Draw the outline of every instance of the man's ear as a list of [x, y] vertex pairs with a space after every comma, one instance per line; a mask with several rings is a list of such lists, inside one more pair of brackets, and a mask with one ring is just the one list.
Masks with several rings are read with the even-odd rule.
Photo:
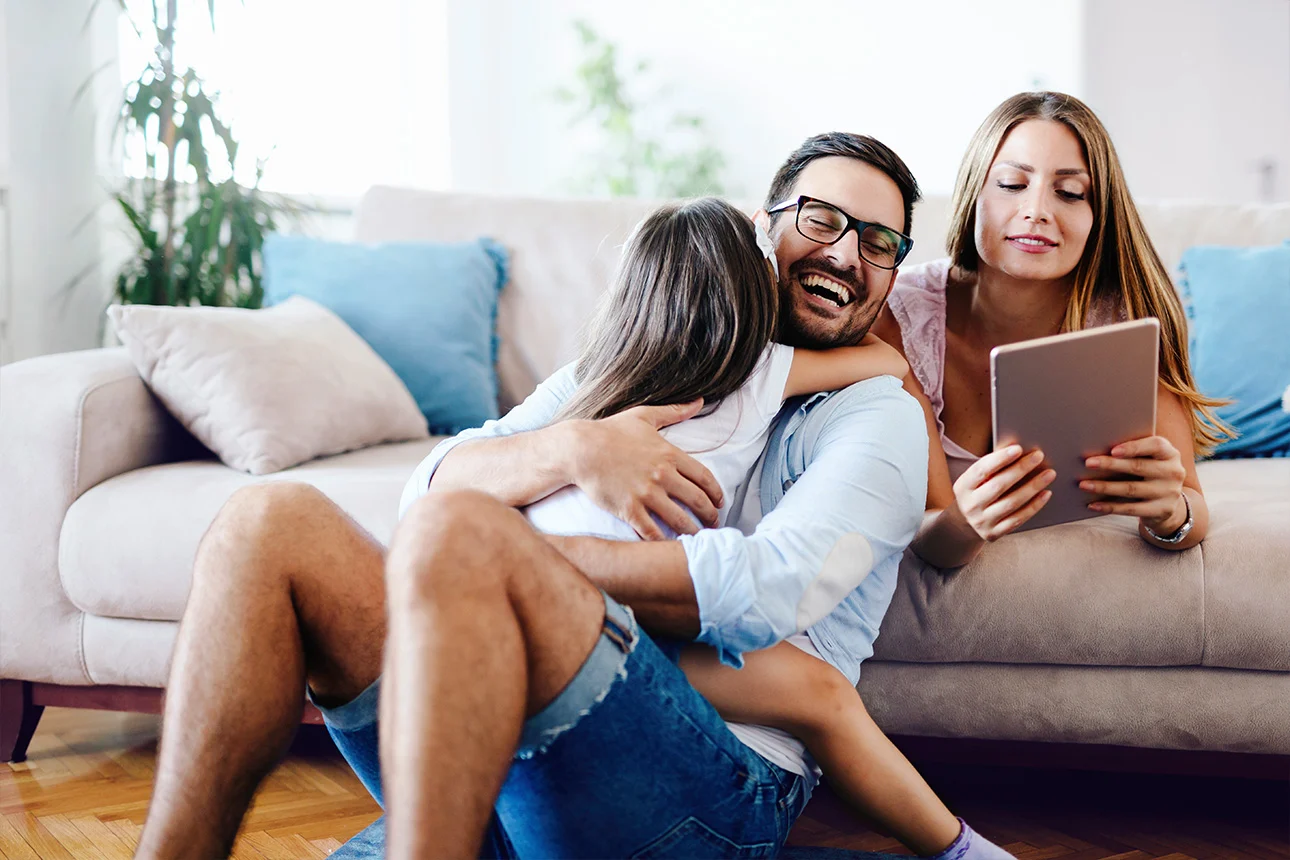
[[752, 220], [769, 234], [771, 226], [768, 212], [764, 208], [760, 208], [752, 215]]

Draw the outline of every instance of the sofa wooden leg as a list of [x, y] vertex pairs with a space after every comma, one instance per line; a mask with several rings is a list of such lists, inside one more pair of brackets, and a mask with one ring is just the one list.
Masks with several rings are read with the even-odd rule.
[[35, 705], [32, 701], [32, 683], [27, 681], [0, 679], [0, 762], [20, 762], [25, 760], [28, 745], [35, 731], [44, 709], [43, 705]]

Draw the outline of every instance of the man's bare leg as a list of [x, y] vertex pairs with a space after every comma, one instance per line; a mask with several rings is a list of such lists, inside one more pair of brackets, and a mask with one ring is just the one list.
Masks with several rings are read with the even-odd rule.
[[427, 495], [407, 514], [392, 542], [387, 569], [389, 625], [381, 703], [381, 765], [387, 809], [387, 856], [394, 858], [462, 858], [478, 856], [481, 840], [518, 742], [523, 721], [554, 699], [575, 675], [598, 640], [606, 611], [601, 593], [527, 524], [521, 514], [480, 493], [446, 492]]
[[300, 722], [306, 680], [319, 698], [339, 703], [354, 698], [379, 675], [385, 630], [383, 548], [319, 491], [302, 484], [265, 483], [237, 491], [221, 511], [198, 547], [191, 592], [176, 644], [168, 686], [155, 788], [137, 856], [149, 858], [211, 858], [227, 856], [256, 787], [285, 751]]

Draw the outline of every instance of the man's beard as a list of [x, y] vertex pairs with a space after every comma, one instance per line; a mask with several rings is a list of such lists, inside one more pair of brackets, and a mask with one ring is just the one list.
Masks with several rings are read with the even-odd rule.
[[[870, 298], [867, 284], [850, 271], [837, 268], [820, 259], [802, 260], [795, 262], [789, 269], [790, 280], [780, 291], [779, 341], [790, 346], [814, 349], [824, 349], [858, 344], [868, 332], [880, 311], [881, 303], [866, 304]], [[854, 295], [846, 307], [852, 310], [853, 316], [836, 329], [826, 326], [822, 319], [807, 314], [800, 318], [796, 310], [795, 291], [800, 288], [800, 278], [812, 272], [822, 274], [848, 286]]]

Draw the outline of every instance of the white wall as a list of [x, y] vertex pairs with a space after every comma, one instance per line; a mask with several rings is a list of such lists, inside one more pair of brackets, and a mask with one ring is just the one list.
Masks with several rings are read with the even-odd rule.
[[969, 4], [944, 0], [818, 0], [807, 7], [782, 0], [660, 0], [647, 4], [582, 0], [450, 0], [452, 175], [455, 188], [526, 194], [560, 193], [579, 154], [567, 129], [567, 113], [551, 97], [557, 87], [570, 84], [579, 55], [571, 21], [581, 17], [618, 46], [625, 61], [649, 60], [652, 84], [672, 89], [668, 105], [703, 115], [728, 163], [727, 192], [742, 199], [759, 199], [778, 164], [803, 139], [821, 131], [848, 130], [874, 134], [902, 154], [929, 193], [948, 193], [968, 138], [988, 110], [1011, 93], [1037, 86], [1078, 92], [1081, 79], [1081, 9], [1078, 0], [1029, 4], [1021, 17], [1010, 0], [983, 0]]
[[[228, 121], [239, 144], [238, 179], [253, 182], [256, 158], [267, 159], [263, 187], [295, 194], [356, 195], [377, 182], [445, 188], [448, 184], [447, 81], [447, 0], [263, 0], [216, 3], [216, 28], [211, 30], [206, 0], [179, 0], [176, 60], [196, 70], [219, 97], [219, 114]], [[123, 22], [121, 81], [133, 81], [152, 57], [153, 39], [138, 40]], [[148, 0], [129, 0], [139, 24], [150, 19]], [[136, 175], [142, 172], [141, 156], [135, 155], [129, 169]], [[212, 161], [217, 172], [222, 169], [222, 157]]]
[[[1285, 0], [1074, 0], [1020, 5], [1003, 0], [963, 3], [956, 0], [819, 0], [807, 7], [781, 0], [658, 0], [649, 4], [579, 0], [450, 0], [452, 185], [463, 190], [532, 194], [565, 193], [580, 151], [552, 91], [571, 82], [578, 53], [571, 21], [581, 17], [618, 46], [626, 64], [642, 58], [652, 63], [651, 86], [671, 87], [669, 106], [703, 115], [728, 162], [727, 191], [738, 199], [758, 199], [779, 160], [808, 134], [835, 128], [868, 132], [890, 144], [905, 158], [929, 194], [948, 194], [969, 136], [988, 111], [1009, 94], [1033, 88], [1063, 89], [1089, 101], [1110, 128], [1136, 196], [1146, 199], [1185, 197], [1227, 201], [1290, 200], [1290, 3]], [[801, 57], [813, 53], [823, 74], [795, 76]]]
[[[229, 79], [227, 100], [256, 152], [279, 140], [267, 180], [282, 189], [347, 196], [376, 181], [530, 196], [567, 193], [581, 153], [553, 91], [571, 83], [579, 56], [572, 20], [582, 18], [619, 46], [625, 65], [647, 59], [653, 69], [636, 94], [666, 89], [665, 110], [701, 113], [727, 162], [726, 192], [740, 201], [758, 200], [781, 159], [808, 135], [833, 128], [871, 133], [901, 152], [930, 196], [947, 194], [970, 134], [993, 105], [1014, 92], [1038, 87], [1065, 90], [1088, 100], [1111, 129], [1135, 195], [1145, 199], [1188, 197], [1223, 201], [1290, 200], [1290, 3], [1285, 0], [1058, 0], [1021, 6], [1011, 0], [820, 0], [808, 6], [785, 0], [660, 0], [647, 4], [605, 0], [377, 0], [359, 7], [344, 0], [259, 0], [253, 4], [225, 4], [221, 27], [201, 61]], [[128, 249], [104, 204], [104, 180], [117, 172], [107, 143], [123, 70], [134, 75], [137, 57], [112, 67], [119, 32], [114, 2], [103, 2], [91, 28], [82, 28], [91, 0], [5, 0], [0, 3], [0, 185], [7, 207], [0, 214], [0, 361], [95, 345], [115, 263]], [[110, 64], [88, 96], [73, 107], [72, 94], [106, 60]], [[82, 270], [90, 275], [65, 302], [59, 290]], [[344, 233], [344, 215], [330, 218], [322, 233]], [[12, 254], [3, 260], [4, 218], [8, 217]], [[201, 14], [205, 0], [182, 0]], [[804, 75], [807, 56], [819, 66]]]
[[1122, 160], [1133, 192], [1143, 199], [1186, 197], [1231, 202], [1290, 200], [1290, 1], [1272, 0], [1085, 0], [1085, 46], [1086, 98], [1108, 127]]
[[[91, 0], [61, 0], [57, 2], [7, 2], [5, 8], [0, 106], [7, 103], [2, 126], [0, 181], [7, 184], [9, 314], [0, 341], [0, 359], [12, 360], [40, 354], [96, 346], [108, 288], [100, 261], [99, 219], [104, 198], [100, 172], [107, 157], [109, 117], [102, 108], [102, 99], [115, 85], [115, 69], [110, 67], [104, 73], [112, 87], [92, 86], [84, 97], [74, 102], [74, 94], [104, 61], [114, 58], [115, 20], [109, 2], [88, 28], [84, 27]], [[80, 275], [79, 286], [64, 289]]]

